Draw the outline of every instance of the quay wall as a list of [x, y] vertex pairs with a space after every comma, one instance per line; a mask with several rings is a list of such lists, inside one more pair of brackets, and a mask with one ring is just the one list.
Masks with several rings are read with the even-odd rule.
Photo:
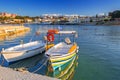
[[12, 70], [12, 69], [0, 66], [0, 80], [60, 80], [58, 79], [49, 77], [37, 74], [35, 74], [28, 72], [20, 72]]

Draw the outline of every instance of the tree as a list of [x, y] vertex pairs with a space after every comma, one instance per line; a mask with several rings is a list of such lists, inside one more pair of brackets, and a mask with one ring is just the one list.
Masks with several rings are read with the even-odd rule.
[[98, 15], [96, 13], [96, 18], [98, 18]]
[[112, 19], [116, 18], [120, 18], [120, 10], [115, 10], [117, 11], [110, 12], [109, 15], [110, 17], [111, 15]]
[[15, 19], [24, 19], [24, 17], [20, 16], [16, 16]]
[[90, 18], [90, 22], [93, 22], [92, 18], [91, 20]]
[[110, 21], [108, 19], [104, 19], [105, 22]]

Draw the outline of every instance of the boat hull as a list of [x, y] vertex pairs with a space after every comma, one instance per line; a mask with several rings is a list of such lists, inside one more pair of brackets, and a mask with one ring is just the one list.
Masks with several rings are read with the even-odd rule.
[[72, 74], [73, 72], [74, 74], [74, 70], [76, 66], [77, 62], [77, 56], [78, 58], [77, 54], [76, 57], [70, 62], [64, 66], [63, 66], [61, 71], [56, 71], [52, 73], [54, 73], [54, 77], [64, 80], [71, 80], [73, 79], [70, 79], [70, 77]]
[[[78, 52], [78, 47], [76, 43], [71, 46], [70, 46], [70, 48], [68, 49], [68, 53], [66, 52], [66, 54], [64, 54], [63, 50], [64, 50], [64, 48], [62, 48], [63, 50], [61, 50], [61, 52], [58, 52], [62, 54], [58, 54], [58, 55], [56, 55], [57, 54], [57, 50], [56, 50], [56, 54], [55, 54], [55, 52], [54, 52], [54, 54], [52, 55], [52, 49], [48, 51], [51, 51], [51, 52], [48, 52], [50, 54], [51, 53], [51, 55], [49, 55], [50, 56], [50, 64], [51, 64], [51, 68], [52, 68], [51, 70], [53, 71], [55, 71], [56, 69], [62, 70], [60, 69], [62, 66], [66, 65], [67, 63], [71, 62]], [[55, 51], [54, 49], [55, 49], [56, 46], [59, 47], [60, 45], [59, 45], [60, 43], [54, 47], [53, 49]], [[64, 46], [61, 46], [61, 47], [64, 47]], [[58, 50], [59, 50], [59, 49]], [[55, 55], [54, 55], [55, 54]]]
[[57, 57], [55, 56], [56, 57], [52, 57], [50, 58], [51, 62], [57, 62], [66, 60], [71, 58], [76, 55], [77, 52], [75, 51], [74, 53], [70, 53], [69, 55], [69, 53], [65, 55]]
[[39, 47], [41, 48], [37, 48], [33, 50], [20, 52], [14, 52], [10, 53], [12, 52], [7, 52], [2, 54], [5, 59], [8, 63], [10, 63], [21, 60], [27, 58], [34, 56], [43, 52], [44, 50], [45, 52], [45, 47]]
[[54, 71], [58, 69], [61, 71], [61, 67], [67, 65], [67, 63], [72, 62], [70, 61], [74, 61], [74, 60], [76, 56], [76, 55], [71, 58], [70, 59], [58, 62], [56, 62], [52, 63], [52, 67]]

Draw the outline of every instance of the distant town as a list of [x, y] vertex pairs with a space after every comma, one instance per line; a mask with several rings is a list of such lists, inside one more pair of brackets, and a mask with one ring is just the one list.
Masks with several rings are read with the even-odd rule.
[[72, 15], [68, 15], [52, 14], [44, 14], [40, 16], [33, 17], [27, 16], [21, 16], [17, 14], [14, 14], [5, 12], [1, 12], [0, 15], [0, 24], [15, 24], [24, 23], [28, 23], [43, 24], [50, 24], [55, 25], [59, 24], [60, 25], [119, 25], [120, 23], [120, 10], [115, 10], [117, 11], [110, 12], [107, 14], [102, 13], [94, 15], [95, 16], [86, 16], [74, 14]]

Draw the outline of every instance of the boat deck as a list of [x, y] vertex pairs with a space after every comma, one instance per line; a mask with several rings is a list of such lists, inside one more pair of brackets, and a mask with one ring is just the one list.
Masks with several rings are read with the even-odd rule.
[[65, 43], [61, 43], [63, 44], [57, 45], [57, 47], [54, 47], [46, 54], [57, 55], [67, 54], [70, 49], [73, 45], [74, 44], [69, 44], [69, 45]]

